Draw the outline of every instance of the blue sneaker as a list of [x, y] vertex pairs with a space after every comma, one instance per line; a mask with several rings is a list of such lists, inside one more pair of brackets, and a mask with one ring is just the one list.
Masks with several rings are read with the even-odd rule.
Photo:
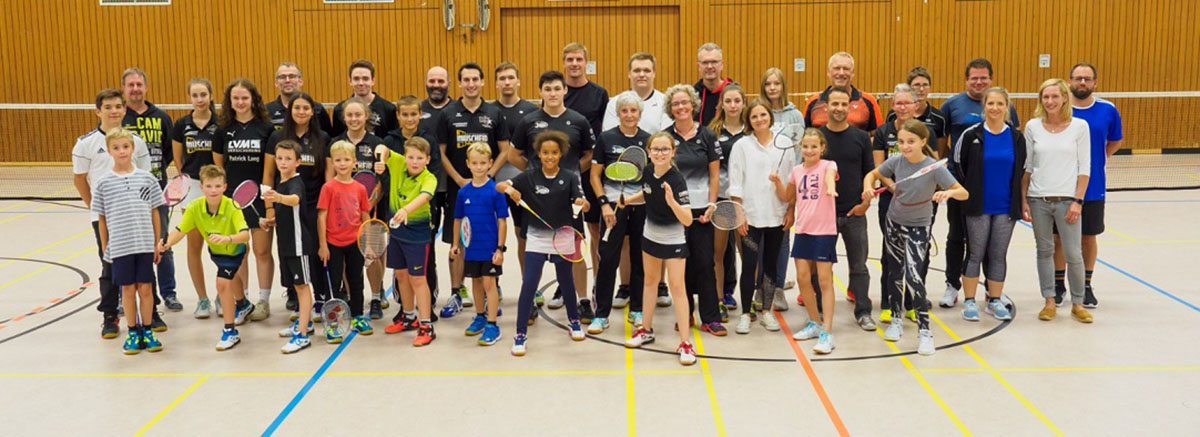
[[216, 351], [224, 351], [232, 348], [241, 341], [238, 331], [235, 329], [223, 329], [221, 338], [216, 346]]
[[980, 318], [979, 313], [978, 305], [974, 299], [966, 299], [963, 305], [962, 316], [964, 320], [971, 321], [979, 321]]
[[342, 343], [344, 339], [343, 336], [339, 335], [327, 325], [325, 330], [326, 342], [329, 344], [338, 344]]
[[369, 321], [367, 317], [361, 315], [354, 317], [351, 323], [352, 329], [356, 332], [361, 335], [369, 335], [373, 334], [373, 328]]
[[723, 304], [727, 310], [734, 310], [738, 308], [738, 304], [732, 293], [725, 293], [723, 299]]
[[484, 327], [482, 335], [477, 342], [480, 346], [490, 346], [495, 344], [501, 337], [500, 328], [495, 324], [489, 324]]
[[465, 331], [465, 335], [470, 336], [478, 335], [483, 332], [487, 323], [487, 317], [482, 314], [476, 314], [471, 324], [467, 327]]
[[541, 307], [544, 305], [545, 301], [544, 297], [541, 291], [536, 291], [535, 294], [534, 302], [536, 306]]
[[141, 336], [142, 344], [142, 348], [150, 352], [158, 352], [164, 349], [160, 340], [157, 339], [152, 330], [144, 330]]
[[463, 308], [461, 297], [456, 293], [452, 293], [448, 298], [445, 306], [440, 311], [440, 316], [443, 318], [451, 318], [458, 314]]
[[513, 356], [524, 356], [526, 352], [527, 345], [526, 347], [527, 338], [526, 334], [519, 333], [515, 335], [514, 343], [510, 351]]
[[256, 305], [249, 303], [247, 300], [245, 305], [236, 308], [235, 317], [235, 325], [242, 325], [248, 320], [248, 316], [254, 311]]
[[124, 354], [131, 355], [139, 354], [143, 347], [142, 338], [138, 329], [130, 329], [127, 334], [127, 337], [123, 347]]
[[996, 299], [988, 303], [988, 304], [985, 308], [985, 312], [993, 316], [999, 320], [1011, 320], [1012, 316], [1006, 305], [1000, 299]]

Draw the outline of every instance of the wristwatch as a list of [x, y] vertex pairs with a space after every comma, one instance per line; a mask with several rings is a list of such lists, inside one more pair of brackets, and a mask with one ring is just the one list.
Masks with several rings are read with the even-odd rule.
[[505, 253], [507, 250], [507, 246], [505, 245], [498, 245], [497, 248], [501, 253]]
[[1074, 197], [1073, 202], [1077, 204], [1082, 205], [1084, 204], [1084, 200], [1080, 198], [1075, 198]]
[[602, 195], [597, 197], [598, 203], [602, 205], [612, 203], [607, 197], [606, 195]]

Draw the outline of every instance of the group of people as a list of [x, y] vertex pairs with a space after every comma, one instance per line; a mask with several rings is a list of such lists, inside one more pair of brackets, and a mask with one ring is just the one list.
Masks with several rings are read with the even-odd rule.
[[[723, 51], [711, 42], [698, 49], [699, 82], [655, 89], [655, 56], [637, 52], [628, 61], [630, 89], [613, 96], [586, 76], [588, 49], [574, 42], [562, 49], [563, 71], [546, 71], [537, 79], [541, 106], [519, 98], [519, 68], [505, 61], [492, 71], [500, 97], [492, 103], [482, 99], [484, 68], [468, 62], [455, 71], [461, 98], [449, 98], [449, 71], [439, 66], [427, 71], [425, 100], [408, 94], [393, 103], [374, 92], [375, 66], [361, 59], [347, 71], [353, 94], [328, 113], [303, 90], [303, 75], [296, 64], [280, 63], [274, 74], [279, 96], [268, 104], [254, 83], [240, 78], [226, 85], [218, 111], [211, 82], [197, 77], [186, 88], [194, 109], [176, 122], [146, 99], [147, 73], [133, 67], [122, 73], [122, 90], [106, 89], [95, 96], [99, 127], [78, 139], [73, 152], [76, 187], [91, 213], [104, 270], [100, 279], [103, 338], [117, 338], [122, 310], [128, 327], [124, 353], [162, 350], [155, 333], [168, 329], [155, 307], [178, 311], [171, 247], [186, 238], [188, 267], [198, 297], [195, 318], [223, 317], [219, 351], [239, 344], [238, 324], [267, 319], [276, 261], [293, 325], [280, 332], [286, 354], [306, 348], [325, 301], [336, 298], [348, 301], [355, 333], [369, 335], [389, 304], [384, 291], [390, 283], [401, 306], [384, 332], [415, 331], [415, 347], [435, 341], [434, 322], [474, 307], [476, 315], [465, 333], [490, 346], [500, 340], [500, 284], [511, 217], [522, 275], [511, 354], [525, 355], [536, 306], [566, 307], [569, 335], [577, 341], [606, 331], [613, 308], [629, 308], [627, 321], [637, 328], [624, 345], [636, 348], [655, 341], [654, 307], [674, 306], [680, 363], [696, 362], [691, 328], [724, 337], [731, 310], [741, 309], [734, 332], [746, 335], [756, 321], [770, 332], [781, 329], [773, 311], [786, 311], [788, 258], [792, 258], [807, 321], [792, 337], [817, 340], [812, 350], [823, 355], [835, 350], [833, 266], [840, 235], [849, 272], [847, 292], [859, 328], [877, 330], [869, 295], [867, 211], [876, 196], [883, 247], [879, 321], [886, 324], [885, 341], [900, 341], [905, 317], [917, 323], [919, 354], [935, 353], [925, 282], [933, 221], [940, 203], [947, 203], [946, 292], [938, 304], [952, 308], [963, 294], [962, 318], [978, 322], [980, 309], [1002, 321], [1013, 317], [1003, 293], [1008, 245], [1017, 219], [1033, 222], [1040, 290], [1047, 303], [1038, 318], [1052, 321], [1070, 283], [1072, 318], [1089, 324], [1097, 301], [1091, 286], [1097, 235], [1103, 231], [1104, 160], [1121, 147], [1120, 115], [1111, 103], [1095, 97], [1097, 69], [1086, 62], [1071, 67], [1069, 80], [1049, 79], [1039, 89], [1037, 110], [1022, 131], [1007, 91], [992, 85], [993, 67], [986, 59], [972, 59], [965, 70], [967, 89], [936, 108], [927, 99], [933, 77], [918, 66], [894, 90], [891, 109], [885, 113], [873, 96], [854, 87], [855, 58], [842, 51], [828, 58], [829, 86], [798, 108], [790, 102], [783, 71], [768, 68], [753, 101], [738, 82], [723, 76]], [[169, 165], [193, 181], [174, 229], [162, 193]], [[358, 246], [358, 227], [374, 217], [391, 224], [386, 254], [364, 255]], [[634, 182], [610, 180], [603, 170], [635, 146], [648, 152], [642, 175]], [[559, 227], [572, 227], [589, 242], [588, 262], [569, 262], [552, 241]], [[738, 202], [746, 220], [734, 230], [716, 229], [711, 220], [716, 202]], [[438, 312], [437, 236], [452, 247], [446, 254], [451, 292]], [[205, 246], [217, 271], [217, 303], [209, 302], [201, 257]], [[263, 187], [249, 208], [230, 200], [234, 188], [246, 180]], [[558, 283], [548, 300], [540, 294], [544, 263], [554, 264]], [[370, 192], [351, 177], [360, 170], [375, 173], [379, 182]], [[249, 258], [253, 258], [260, 294], [249, 293]], [[986, 303], [975, 302], [981, 272], [985, 277]], [[460, 224], [471, 222], [470, 244], [464, 246]], [[339, 343], [343, 338], [327, 331], [326, 342]]]

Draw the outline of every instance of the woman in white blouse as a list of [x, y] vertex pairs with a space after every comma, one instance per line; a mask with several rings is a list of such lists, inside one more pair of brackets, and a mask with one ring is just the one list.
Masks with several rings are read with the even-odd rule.
[[1086, 121], [1072, 117], [1072, 110], [1068, 97], [1068, 85], [1063, 79], [1049, 79], [1042, 84], [1038, 91], [1039, 102], [1033, 118], [1026, 124], [1025, 133], [1028, 155], [1022, 180], [1022, 214], [1024, 219], [1033, 223], [1037, 252], [1037, 266], [1041, 293], [1045, 300], [1045, 306], [1039, 313], [1039, 319], [1046, 321], [1053, 320], [1056, 314], [1054, 298], [1054, 232], [1057, 227], [1068, 266], [1067, 274], [1072, 300], [1072, 317], [1083, 323], [1091, 323], [1094, 317], [1082, 307], [1084, 295], [1084, 267], [1081, 249], [1081, 209], [1090, 174], [1090, 132]]

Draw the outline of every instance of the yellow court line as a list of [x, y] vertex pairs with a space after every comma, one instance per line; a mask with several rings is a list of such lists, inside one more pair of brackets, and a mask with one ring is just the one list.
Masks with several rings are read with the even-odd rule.
[[[961, 420], [945, 402], [941, 397], [915, 367], [908, 358], [904, 356], [898, 357], [907, 370], [912, 374], [919, 384], [930, 396], [944, 413], [960, 431], [963, 435], [968, 436], [973, 435]], [[840, 279], [834, 276], [834, 282], [842, 292], [846, 292], [846, 286]], [[901, 351], [891, 342], [883, 341], [893, 353], [898, 353]], [[883, 330], [877, 327], [876, 332], [882, 340], [883, 334]]]
[[[723, 418], [717, 400], [707, 359], [701, 358], [700, 363], [713, 415], [715, 425], [718, 437], [726, 437], [727, 435]], [[705, 354], [700, 331], [694, 327], [692, 329], [692, 336], [698, 354]]]
[[[43, 267], [37, 269], [10, 281], [0, 285], [0, 289], [3, 289], [16, 283], [22, 281], [54, 267], [59, 267], [57, 266], [48, 264]], [[94, 253], [96, 249], [94, 245], [92, 247], [75, 252], [71, 256], [58, 260], [58, 262], [65, 262], [88, 253]]]
[[192, 384], [188, 389], [176, 398], [134, 434], [135, 437], [143, 435], [167, 414], [177, 406], [201, 385], [209, 379], [209, 375], [205, 375]]
[[[172, 378], [205, 376], [214, 377], [309, 377], [312, 373], [300, 372], [234, 372], [212, 373], [181, 372], [177, 373], [115, 373], [0, 373], [0, 379], [43, 378]], [[490, 376], [621, 376], [630, 373], [624, 370], [595, 370], [593, 371], [421, 371], [347, 372], [327, 372], [331, 376]], [[693, 375], [703, 373], [696, 370], [645, 370], [631, 372], [637, 375]]]
[[50, 204], [38, 209], [31, 212], [19, 214], [2, 220], [0, 220], [0, 224], [4, 224], [36, 213], [42, 211], [58, 206], [54, 204]]
[[1200, 175], [1190, 174], [1189, 174], [1186, 176], [1192, 179], [1200, 181]]
[[[979, 355], [975, 352], [971, 346], [963, 344], [961, 347], [992, 376], [1045, 425], [1049, 429], [1057, 435], [1065, 435], [1050, 419], [1039, 410], [1024, 396], [1002, 376], [996, 369], [992, 367]], [[935, 315], [931, 313], [929, 315], [930, 319], [944, 329], [954, 342], [961, 341], [960, 337]]]
[[[630, 348], [624, 348], [624, 364], [626, 372], [625, 378], [626, 404], [627, 436], [632, 437], [637, 436], [636, 423], [636, 411], [635, 404], [636, 400], [635, 389], [635, 384], [633, 361], [633, 350]], [[632, 332], [632, 324], [628, 322], [630, 306], [627, 304], [623, 311], [624, 315], [624, 320], [620, 321], [623, 327], [623, 339], [630, 339]]]
[[[1118, 367], [1074, 367], [1052, 368], [1000, 368], [994, 369], [998, 372], [1020, 373], [1031, 372], [1173, 372], [1200, 371], [1200, 366], [1120, 366]], [[975, 368], [932, 368], [928, 369], [920, 369], [921, 372], [928, 373], [974, 373], [985, 372], [985, 369]]]
[[[37, 249], [15, 257], [16, 258], [25, 258], [42, 252], [46, 250], [60, 245], [86, 235], [94, 235], [93, 231], [89, 229], [89, 230], [78, 233]], [[1, 268], [16, 262], [15, 260], [8, 260], [0, 263]]]
[[1112, 233], [1131, 242], [1136, 243], [1138, 242], [1138, 240], [1109, 226], [1105, 226], [1105, 231]]

